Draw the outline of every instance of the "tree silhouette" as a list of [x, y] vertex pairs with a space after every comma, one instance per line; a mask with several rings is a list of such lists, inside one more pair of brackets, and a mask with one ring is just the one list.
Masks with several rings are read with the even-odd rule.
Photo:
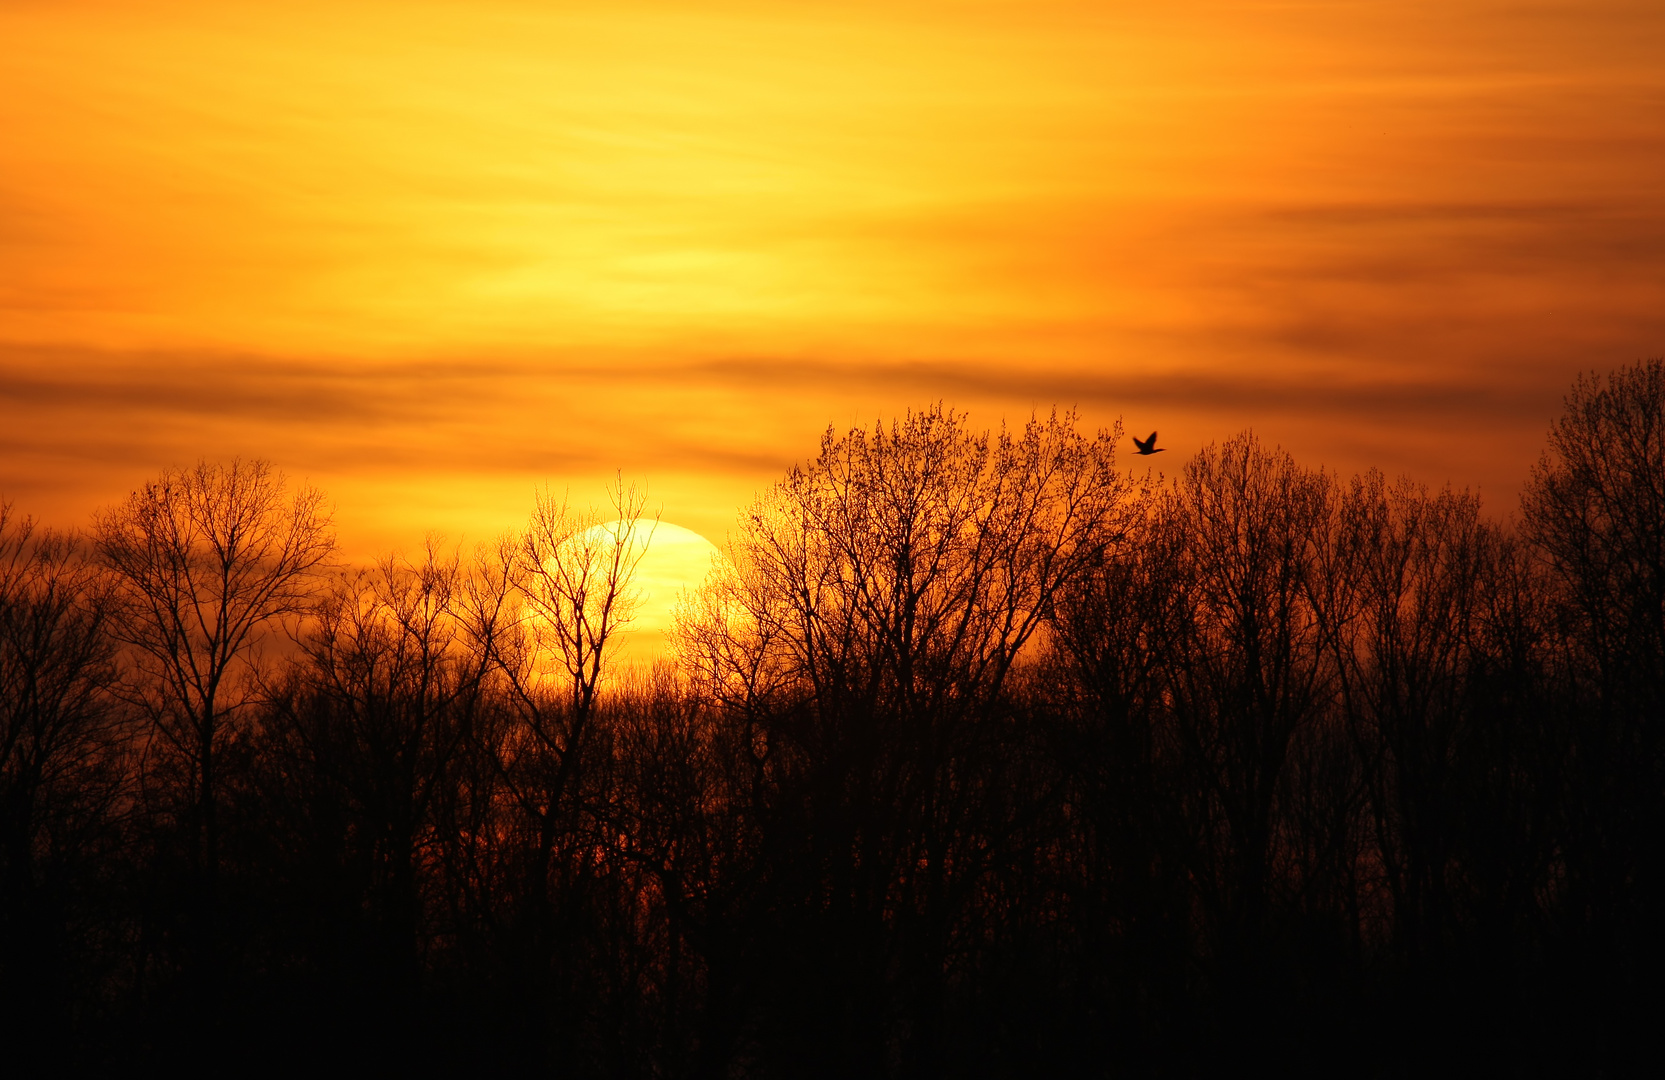
[[1565, 839], [1568, 915], [1578, 937], [1571, 978], [1603, 986], [1592, 1012], [1636, 1009], [1665, 954], [1657, 913], [1665, 899], [1665, 837], [1654, 823], [1665, 817], [1665, 362], [1657, 359], [1600, 376], [1582, 376], [1567, 395], [1565, 412], [1551, 427], [1546, 450], [1522, 496], [1526, 531], [1547, 570], [1564, 650], [1564, 668], [1573, 693]]
[[638, 600], [633, 578], [658, 523], [647, 516], [645, 491], [617, 480], [609, 492], [611, 518], [539, 492], [527, 528], [504, 539], [476, 565], [468, 601], [475, 647], [490, 667], [504, 713], [490, 734], [500, 790], [508, 807], [501, 828], [512, 839], [506, 859], [514, 865], [511, 909], [499, 915], [507, 929], [505, 949], [521, 986], [517, 1007], [524, 1009], [534, 1030], [544, 1021], [555, 993], [559, 887], [553, 879], [584, 873], [593, 841], [593, 817], [581, 798], [586, 766], [602, 752], [596, 745], [600, 696]]
[[233, 460], [228, 466], [204, 462], [188, 469], [169, 469], [96, 518], [94, 541], [114, 584], [112, 632], [126, 647], [135, 672], [133, 690], [150, 721], [154, 749], [185, 774], [174, 793], [182, 802], [191, 841], [189, 856], [197, 879], [192, 898], [199, 962], [213, 953], [219, 865], [219, 758], [227, 727], [247, 700], [246, 664], [262, 633], [278, 620], [302, 612], [311, 602], [312, 573], [332, 554], [334, 543], [321, 493], [308, 487], [287, 493], [283, 477], [268, 462]]
[[[969, 899], [1013, 820], [998, 792], [1007, 762], [999, 748], [1011, 716], [1003, 701], [1012, 671], [1058, 598], [1118, 536], [1129, 480], [1114, 470], [1115, 433], [1083, 438], [1070, 417], [1031, 421], [1020, 433], [975, 434], [957, 414], [936, 407], [871, 432], [827, 433], [816, 461], [794, 471], [746, 513], [726, 565], [681, 625], [682, 650], [706, 689], [744, 731], [733, 744], [756, 757], [752, 816], [771, 864], [777, 943], [770, 1048], [781, 1068], [839, 1075], [877, 1071], [890, 1052], [893, 1009], [908, 1019], [904, 1055], [926, 1067], [943, 1053], [942, 1024], [954, 949]], [[885, 971], [900, 966], [899, 996], [887, 989]]]
[[[417, 562], [388, 556], [372, 570], [337, 576], [317, 601], [294, 662], [272, 693], [263, 724], [266, 748], [285, 812], [298, 817], [324, 810], [329, 823], [313, 832], [299, 856], [313, 874], [297, 902], [316, 909], [355, 911], [357, 924], [338, 937], [330, 954], [308, 958], [332, 978], [331, 997], [366, 999], [372, 1004], [355, 1006], [360, 1036], [389, 1041], [402, 1050], [413, 1036], [415, 1003], [435, 922], [432, 914], [441, 877], [433, 872], [445, 843], [439, 823], [457, 820], [451, 804], [460, 797], [456, 764], [472, 737], [481, 709], [482, 658], [469, 645], [461, 608], [461, 571], [456, 556], [446, 556], [432, 539]], [[380, 1060], [404, 1059], [391, 1051]]]
[[68, 1014], [75, 982], [96, 978], [113, 957], [98, 955], [97, 892], [120, 866], [116, 814], [127, 787], [124, 750], [130, 731], [111, 691], [116, 677], [114, 646], [108, 637], [109, 595], [85, 556], [81, 538], [39, 528], [30, 520], [17, 521], [9, 504], [0, 503], [0, 987], [0, 1009], [14, 1023], [50, 1045]]

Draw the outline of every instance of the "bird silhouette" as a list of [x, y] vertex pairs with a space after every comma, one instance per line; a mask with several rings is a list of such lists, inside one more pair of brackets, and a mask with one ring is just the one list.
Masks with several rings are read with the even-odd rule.
[[1162, 452], [1167, 448], [1159, 448], [1154, 445], [1157, 437], [1157, 432], [1153, 431], [1145, 440], [1141, 440], [1134, 436], [1133, 440], [1137, 448], [1136, 454], [1142, 456]]

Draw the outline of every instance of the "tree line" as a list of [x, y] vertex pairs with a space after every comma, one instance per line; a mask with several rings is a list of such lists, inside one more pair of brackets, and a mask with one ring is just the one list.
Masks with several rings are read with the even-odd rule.
[[506, 1068], [576, 1077], [1186, 1076], [1259, 1061], [1290, 1072], [1408, 1074], [1428, 1067], [1624, 1075], [1659, 1018], [1665, 759], [1665, 363], [1653, 361], [1576, 382], [1514, 516], [1498, 521], [1469, 492], [1310, 469], [1247, 432], [1205, 448], [1168, 480], [1117, 467], [1118, 431], [1082, 434], [1070, 415], [984, 433], [941, 406], [838, 434], [745, 510], [704, 587], [683, 601], [672, 658], [646, 672], [616, 663], [652, 521], [641, 491], [618, 485], [602, 514], [539, 495], [527, 527], [465, 557], [439, 543], [359, 569], [339, 564], [324, 498], [256, 460], [169, 470], [70, 534], [0, 511], [0, 1008], [10, 1059], [91, 1067], [131, 1062], [304, 1063], [322, 1056], [367, 1068]]

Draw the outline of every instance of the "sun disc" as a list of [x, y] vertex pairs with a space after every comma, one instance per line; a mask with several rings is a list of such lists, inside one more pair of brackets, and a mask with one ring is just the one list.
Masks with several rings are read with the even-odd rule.
[[[639, 598], [632, 620], [621, 640], [620, 658], [630, 662], [650, 663], [666, 654], [676, 606], [684, 591], [695, 589], [703, 583], [720, 550], [700, 533], [666, 521], [638, 523], [636, 536], [648, 544], [631, 582]], [[603, 532], [609, 538], [620, 533], [617, 521], [595, 526], [594, 531]]]

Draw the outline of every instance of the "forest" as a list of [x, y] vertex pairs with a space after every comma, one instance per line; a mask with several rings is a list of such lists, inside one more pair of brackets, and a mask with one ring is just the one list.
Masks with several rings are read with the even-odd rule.
[[137, 1063], [471, 1073], [488, 1067], [564, 1077], [832, 1078], [1192, 1076], [1251, 1066], [1318, 1075], [1626, 1075], [1659, 1060], [1665, 849], [1665, 360], [1578, 379], [1516, 506], [1495, 514], [1472, 492], [1310, 468], [1247, 432], [1207, 447], [1165, 476], [1117, 461], [1121, 430], [1084, 434], [1069, 413], [984, 433], [942, 405], [839, 433], [741, 512], [706, 585], [683, 600], [671, 657], [649, 670], [618, 662], [649, 512], [642, 494], [623, 486], [596, 512], [540, 495], [524, 530], [470, 552], [439, 544], [356, 568], [337, 557], [326, 498], [261, 461], [206, 462], [164, 471], [75, 533], [46, 528], [8, 504], [0, 517], [0, 1019], [8, 1062], [83, 1071]]

